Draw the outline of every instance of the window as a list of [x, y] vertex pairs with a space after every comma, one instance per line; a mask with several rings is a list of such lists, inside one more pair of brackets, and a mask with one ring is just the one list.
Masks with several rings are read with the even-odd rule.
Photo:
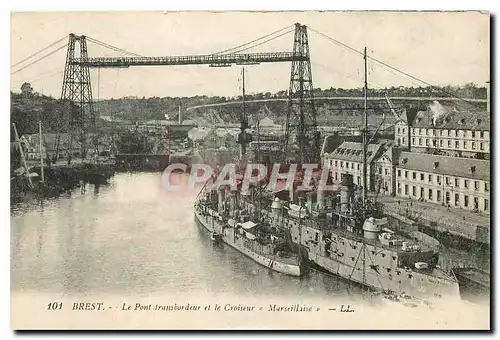
[[415, 145], [415, 139], [416, 138], [412, 137], [412, 145]]
[[484, 138], [484, 132], [482, 131], [480, 131], [480, 138]]
[[406, 141], [405, 142], [405, 137], [402, 137], [402, 144], [405, 145]]
[[443, 145], [443, 140], [440, 140], [439, 143], [440, 147], [444, 146]]
[[447, 144], [449, 148], [450, 147], [451, 149], [451, 143], [452, 145], [451, 140], [448, 140]]
[[480, 150], [484, 150], [484, 147], [483, 142], [480, 142]]
[[338, 181], [338, 174], [339, 173], [335, 172], [335, 181]]
[[384, 170], [385, 175], [388, 175], [388, 170], [386, 167]]
[[467, 188], [469, 187], [469, 181], [468, 180], [464, 180], [464, 187]]
[[397, 193], [400, 194], [401, 194], [401, 184], [398, 180], [397, 185]]
[[441, 184], [441, 176], [437, 176], [436, 179], [437, 177], [437, 183], [440, 184]]
[[422, 173], [420, 173], [420, 181], [424, 181], [424, 174]]
[[425, 145], [428, 146], [429, 146], [429, 139], [426, 138], [425, 141]]
[[432, 189], [428, 189], [428, 198], [429, 200], [433, 200], [433, 191]]
[[419, 145], [422, 145], [422, 138], [419, 138]]
[[440, 130], [440, 136], [443, 136], [443, 130]]
[[408, 176], [408, 171], [405, 171], [405, 177], [407, 180]]
[[343, 161], [341, 161], [340, 166], [341, 164], [341, 168], [343, 168]]
[[436, 199], [439, 203], [441, 200], [441, 191], [439, 190], [437, 190], [436, 195]]
[[473, 200], [474, 204], [474, 208], [475, 210], [479, 210], [479, 201], [478, 197], [474, 197]]
[[460, 148], [459, 143], [459, 141], [455, 141], [455, 148], [458, 149]]
[[479, 181], [474, 181], [474, 188], [475, 190], [479, 190]]
[[420, 189], [420, 197], [424, 198], [424, 189], [422, 186]]
[[464, 207], [468, 207], [469, 205], [469, 197], [468, 195], [464, 195]]
[[415, 181], [416, 179], [416, 172], [412, 172], [412, 177]]
[[404, 194], [407, 195], [408, 195], [408, 186], [409, 185], [405, 184], [404, 189]]
[[488, 199], [484, 199], [484, 210], [487, 211], [489, 210], [489, 203]]
[[460, 198], [458, 193], [456, 193], [455, 196], [455, 206], [459, 206], [460, 204]]
[[484, 184], [484, 191], [487, 192], [489, 191], [488, 183], [486, 181]]
[[476, 145], [475, 142], [471, 142], [471, 146], [474, 151], [476, 149]]
[[402, 128], [402, 133], [405, 133], [405, 128]]
[[454, 136], [455, 134], [455, 130], [450, 130], [450, 136]]
[[460, 187], [459, 180], [458, 178], [455, 178], [455, 182], [454, 180], [455, 184], [454, 182], [455, 186], [456, 187]]
[[401, 177], [401, 170], [397, 170], [397, 176], [400, 177]]
[[426, 135], [429, 135], [430, 133], [430, 129], [427, 129], [426, 131]]
[[475, 138], [475, 131], [472, 131], [471, 133], [471, 137], [474, 138]]
[[357, 170], [360, 170], [360, 164], [357, 164]]
[[415, 198], [416, 194], [416, 187], [414, 186], [412, 186], [412, 194]]
[[447, 204], [449, 204], [450, 200], [450, 192], [446, 192], [445, 197], [446, 195], [445, 202]]
[[397, 133], [400, 134], [400, 128], [398, 126], [397, 131]]
[[449, 177], [445, 177], [445, 182], [448, 186], [450, 183], [450, 178]]
[[346, 169], [349, 169], [349, 162], [346, 162]]
[[351, 169], [354, 169], [354, 163], [351, 163]]
[[419, 134], [419, 130], [417, 127], [415, 130], [415, 134], [419, 135], [417, 134]]
[[463, 148], [466, 149], [467, 149], [467, 143], [465, 140], [463, 143]]
[[428, 182], [431, 183], [432, 183], [432, 176], [430, 173], [428, 176]]

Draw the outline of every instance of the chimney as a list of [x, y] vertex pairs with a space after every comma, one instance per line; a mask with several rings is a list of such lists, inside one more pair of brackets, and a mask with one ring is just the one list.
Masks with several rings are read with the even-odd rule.
[[439, 166], [439, 162], [437, 161], [436, 160], [433, 164], [433, 169], [435, 169]]
[[476, 170], [476, 166], [471, 166], [469, 169], [470, 174], [474, 174]]
[[178, 124], [181, 125], [182, 123], [182, 117], [181, 110], [181, 106], [179, 103], [178, 114]]

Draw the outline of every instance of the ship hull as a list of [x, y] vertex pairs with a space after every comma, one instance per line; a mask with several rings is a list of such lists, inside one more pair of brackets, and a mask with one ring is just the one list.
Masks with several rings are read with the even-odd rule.
[[382, 291], [391, 291], [399, 294], [404, 293], [420, 299], [452, 297], [454, 299], [459, 299], [459, 286], [456, 279], [437, 268], [429, 272], [414, 270], [407, 268], [401, 268], [398, 264], [398, 254], [384, 248], [345, 237], [341, 234], [331, 232], [332, 242], [327, 244], [321, 231], [305, 227], [300, 238], [297, 224], [291, 227], [292, 242], [297, 243], [301, 240], [302, 246], [307, 250], [309, 261], [326, 271], [349, 281]]
[[[285, 263], [274, 258], [275, 257], [270, 257], [257, 253], [246, 247], [240, 242], [239, 242], [229, 235], [220, 232], [220, 239], [227, 244], [236, 250], [250, 258], [257, 263], [274, 271], [291, 276], [301, 277], [302, 273], [300, 265]], [[214, 232], [210, 226], [211, 220], [209, 223], [208, 218], [213, 218], [203, 216], [197, 211], [195, 211], [195, 219], [197, 223], [209, 232]], [[217, 223], [215, 223], [215, 229], [218, 231], [222, 231], [221, 226]]]

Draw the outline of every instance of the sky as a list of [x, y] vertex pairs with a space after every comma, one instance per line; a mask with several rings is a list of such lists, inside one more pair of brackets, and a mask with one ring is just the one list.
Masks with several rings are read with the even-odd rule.
[[[146, 56], [186, 55], [215, 53], [253, 40], [286, 27], [292, 29], [295, 22], [307, 25], [314, 87], [327, 88], [358, 88], [363, 86], [363, 61], [361, 56], [334, 43], [315, 32], [320, 32], [358, 50], [366, 46], [369, 55], [434, 85], [461, 85], [472, 82], [482, 86], [489, 78], [490, 52], [489, 15], [476, 12], [196, 12], [20, 12], [11, 14], [11, 66], [60, 39], [64, 40], [44, 53], [65, 45], [69, 33], [85, 35], [131, 52]], [[241, 93], [241, 67], [211, 68], [206, 65], [190, 66], [145, 66], [120, 69], [92, 69], [91, 73], [94, 99], [129, 97], [169, 97], [203, 95], [234, 96]], [[55, 53], [25, 69], [18, 70], [44, 54], [11, 68], [11, 91], [19, 92], [22, 82], [30, 82], [36, 92], [60, 98], [66, 51], [64, 47]], [[262, 64], [246, 67], [246, 90], [250, 93], [288, 90], [291, 62]], [[391, 72], [370, 60], [368, 64], [368, 87], [377, 88], [396, 86], [418, 86], [422, 84]], [[292, 51], [293, 36], [292, 32], [246, 52]], [[123, 55], [88, 42], [89, 57]]]

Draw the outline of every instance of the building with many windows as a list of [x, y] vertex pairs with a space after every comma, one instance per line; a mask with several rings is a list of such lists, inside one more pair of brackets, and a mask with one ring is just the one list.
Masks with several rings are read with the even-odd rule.
[[379, 157], [375, 161], [375, 169], [374, 173], [375, 183], [375, 192], [385, 195], [390, 195], [395, 196], [396, 184], [395, 182], [396, 176], [394, 175], [396, 170], [396, 166], [399, 160], [399, 156], [402, 151], [407, 149], [405, 147], [397, 146], [391, 146]]
[[490, 212], [490, 162], [486, 160], [468, 159], [422, 153], [408, 152], [401, 152], [395, 170], [396, 196], [436, 203], [462, 209], [486, 212]]
[[[354, 185], [363, 186], [363, 158], [362, 143], [354, 142], [344, 142], [330, 153], [325, 153], [323, 161], [325, 167], [329, 167], [334, 182], [338, 183], [341, 181], [343, 173], [348, 173], [353, 175]], [[369, 144], [367, 150], [367, 173], [369, 174], [367, 177], [367, 184], [368, 190], [372, 191], [375, 190], [374, 182], [375, 172], [375, 160], [383, 154], [388, 144], [381, 142], [377, 144]]]
[[442, 114], [436, 117], [436, 114], [430, 110], [418, 112], [410, 131], [410, 146], [412, 151], [438, 154], [456, 157], [486, 159], [490, 159], [490, 117], [488, 113], [484, 112], [464, 112], [453, 110]]

